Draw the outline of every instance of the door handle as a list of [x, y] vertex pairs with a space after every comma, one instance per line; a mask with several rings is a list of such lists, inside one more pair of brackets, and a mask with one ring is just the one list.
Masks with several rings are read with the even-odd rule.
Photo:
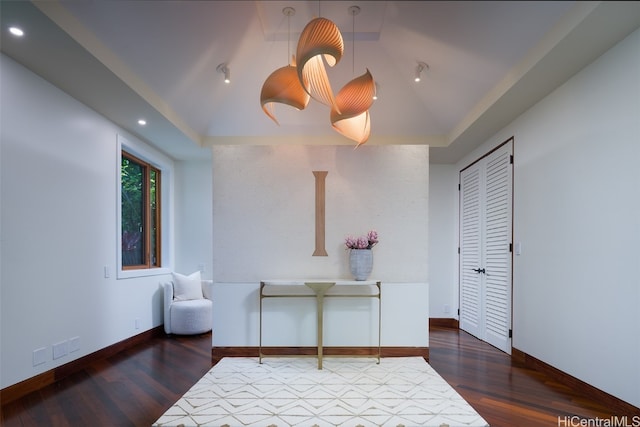
[[474, 272], [479, 273], [486, 274], [486, 272], [484, 268], [481, 269], [479, 268], [475, 269], [473, 269]]

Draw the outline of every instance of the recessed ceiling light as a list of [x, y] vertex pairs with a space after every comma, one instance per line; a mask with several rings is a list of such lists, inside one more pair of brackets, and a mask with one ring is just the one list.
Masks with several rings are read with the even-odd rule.
[[13, 35], [18, 37], [22, 37], [24, 35], [24, 31], [20, 28], [15, 26], [11, 26], [10, 28], [9, 26], [9, 32]]
[[147, 124], [146, 120], [142, 119], [139, 119], [138, 122], [139, 125], [144, 126]]

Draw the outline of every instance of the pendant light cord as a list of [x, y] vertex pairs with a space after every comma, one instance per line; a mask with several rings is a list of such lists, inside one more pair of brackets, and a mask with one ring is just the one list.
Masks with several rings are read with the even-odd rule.
[[352, 75], [356, 76], [355, 75], [355, 15], [356, 15], [355, 11], [353, 12], [352, 13], [352, 42], [353, 46], [352, 47], [353, 51], [352, 60]]
[[287, 39], [288, 45], [287, 64], [289, 64], [291, 60], [290, 41], [290, 20], [291, 14], [289, 13], [287, 14], [288, 28], [288, 37]]
[[291, 26], [290, 19], [291, 21], [291, 16], [295, 15], [295, 9], [292, 7], [285, 7], [282, 12], [287, 18], [288, 29], [287, 36], [287, 65], [291, 65], [292, 61], [291, 52], [291, 43], [290, 45], [291, 39], [290, 35], [291, 33]]
[[348, 11], [352, 16], [352, 40], [353, 44], [352, 49], [353, 49], [352, 62], [352, 72], [354, 76], [355, 74], [355, 45], [356, 41], [355, 24], [355, 17], [360, 11], [360, 7], [355, 5], [349, 7]]

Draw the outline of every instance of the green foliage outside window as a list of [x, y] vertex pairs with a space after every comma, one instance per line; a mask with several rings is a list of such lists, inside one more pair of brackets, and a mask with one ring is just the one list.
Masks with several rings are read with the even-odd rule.
[[145, 268], [160, 266], [159, 241], [159, 220], [160, 216], [159, 197], [159, 191], [160, 171], [141, 161], [123, 152], [121, 167], [121, 210], [122, 264], [123, 268], [130, 267]]

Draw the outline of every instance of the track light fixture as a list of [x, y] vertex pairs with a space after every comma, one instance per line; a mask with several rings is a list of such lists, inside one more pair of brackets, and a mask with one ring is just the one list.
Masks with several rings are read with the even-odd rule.
[[224, 74], [224, 82], [227, 84], [231, 83], [230, 82], [230, 71], [226, 63], [222, 63], [217, 66], [216, 70], [221, 73]]
[[416, 82], [420, 82], [421, 80], [421, 74], [423, 70], [429, 70], [429, 66], [425, 63], [418, 60], [417, 65], [415, 71], [415, 76], [414, 81]]

